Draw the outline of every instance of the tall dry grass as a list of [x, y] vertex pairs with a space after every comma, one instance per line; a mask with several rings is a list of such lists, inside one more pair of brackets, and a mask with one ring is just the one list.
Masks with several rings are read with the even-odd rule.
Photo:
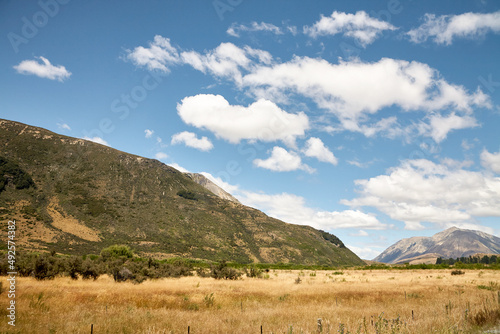
[[[190, 325], [190, 333], [259, 333], [262, 324], [264, 333], [318, 333], [318, 319], [321, 319], [321, 333], [472, 333], [485, 326], [493, 326], [500, 317], [498, 294], [500, 271], [466, 271], [464, 275], [452, 275], [449, 270], [385, 271], [356, 271], [346, 270], [341, 273], [332, 271], [271, 271], [267, 279], [246, 278], [235, 281], [220, 281], [209, 278], [192, 277], [147, 281], [139, 285], [128, 283], [115, 283], [110, 277], [102, 277], [95, 281], [73, 281], [68, 278], [57, 278], [51, 281], [39, 281], [29, 278], [19, 278], [17, 284], [17, 319], [15, 329], [7, 324], [6, 310], [8, 299], [4, 291], [0, 296], [0, 333], [90, 333], [91, 323], [94, 327], [94, 333], [186, 333]], [[298, 276], [302, 283], [296, 283]]]

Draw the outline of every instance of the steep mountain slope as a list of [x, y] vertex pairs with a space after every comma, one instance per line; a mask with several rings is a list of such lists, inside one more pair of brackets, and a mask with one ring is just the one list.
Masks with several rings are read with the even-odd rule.
[[195, 182], [201, 185], [219, 197], [236, 203], [240, 203], [236, 198], [218, 186], [206, 177], [204, 175], [197, 173], [187, 173], [185, 174], [189, 177]]
[[373, 260], [386, 263], [402, 263], [411, 261], [413, 258], [428, 254], [432, 254], [437, 257], [448, 258], [466, 257], [478, 253], [500, 254], [500, 238], [483, 232], [471, 230], [460, 229], [452, 227], [431, 237], [414, 237], [401, 240], [388, 248]]
[[0, 119], [0, 155], [8, 168], [1, 169], [0, 220], [5, 228], [7, 220], [17, 219], [17, 244], [19, 250], [54, 250], [62, 253], [81, 254], [98, 253], [102, 248], [114, 244], [128, 244], [140, 255], [158, 257], [179, 256], [215, 260], [228, 260], [242, 262], [284, 262], [333, 265], [363, 264], [361, 260], [333, 235], [305, 226], [292, 225], [269, 217], [257, 210], [219, 197], [195, 182], [188, 176], [158, 161], [129, 154], [92, 142], [56, 134], [44, 129]]

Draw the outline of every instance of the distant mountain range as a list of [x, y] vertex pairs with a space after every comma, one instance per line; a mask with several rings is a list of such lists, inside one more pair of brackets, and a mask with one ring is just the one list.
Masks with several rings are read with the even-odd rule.
[[218, 261], [223, 260], [245, 263], [257, 262], [274, 263], [281, 262], [313, 265], [363, 265], [362, 261], [334, 235], [310, 227], [291, 224], [269, 217], [260, 211], [243, 205], [232, 196], [200, 174], [185, 174], [156, 160], [125, 153], [93, 142], [61, 135], [39, 128], [16, 122], [0, 119], [0, 222], [17, 219], [17, 242], [19, 251], [54, 251], [67, 254], [98, 254], [102, 248], [115, 244], [126, 244], [143, 257], [165, 258], [177, 256]]
[[402, 263], [408, 263], [413, 261], [422, 262], [431, 262], [433, 258], [435, 263], [436, 258], [440, 257], [445, 258], [454, 258], [467, 257], [478, 253], [493, 254], [500, 254], [500, 238], [483, 232], [452, 227], [431, 237], [414, 237], [400, 240], [388, 248], [373, 260], [378, 262], [395, 264]]

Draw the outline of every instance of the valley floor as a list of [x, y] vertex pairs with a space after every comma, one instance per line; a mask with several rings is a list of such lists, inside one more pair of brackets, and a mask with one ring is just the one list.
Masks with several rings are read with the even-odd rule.
[[106, 275], [95, 281], [73, 281], [68, 278], [59, 278], [49, 281], [37, 281], [31, 278], [18, 278], [16, 284], [16, 327], [8, 326], [7, 309], [9, 301], [5, 289], [6, 277], [0, 277], [5, 290], [0, 295], [0, 333], [90, 333], [93, 324], [93, 333], [189, 333], [195, 334], [208, 333], [260, 333], [262, 327], [262, 333], [389, 333], [481, 333], [497, 325], [500, 318], [500, 271], [465, 270], [464, 275], [451, 275], [451, 270], [372, 270], [306, 271], [271, 271], [262, 278], [245, 278], [235, 281], [216, 280], [211, 278], [189, 277], [148, 281], [138, 285], [130, 283], [116, 283]]

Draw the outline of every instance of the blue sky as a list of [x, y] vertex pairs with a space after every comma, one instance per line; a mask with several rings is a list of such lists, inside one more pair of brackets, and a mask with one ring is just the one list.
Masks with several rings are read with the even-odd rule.
[[0, 117], [42, 127], [62, 134], [92, 140], [130, 153], [157, 159], [182, 170], [204, 173], [243, 202], [287, 222], [310, 225], [336, 234], [359, 256], [370, 260], [399, 239], [414, 236], [429, 236], [450, 226], [477, 229], [500, 236], [500, 106], [500, 4], [494, 1], [294, 1], [217, 0], [213, 1], [96, 1], [42, 0], [38, 2], [8, 1], [0, 2]]

